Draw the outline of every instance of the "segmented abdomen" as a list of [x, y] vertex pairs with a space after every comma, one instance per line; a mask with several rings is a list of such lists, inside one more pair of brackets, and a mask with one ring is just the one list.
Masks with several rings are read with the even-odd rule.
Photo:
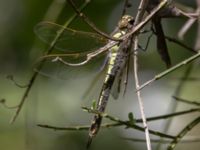
[[[125, 55], [124, 57], [123, 50], [121, 53], [116, 51], [116, 49], [120, 50], [119, 49], [118, 47], [113, 47], [113, 51], [111, 51], [111, 55], [108, 63], [108, 67], [106, 76], [104, 81], [103, 86], [101, 90], [96, 109], [101, 113], [103, 113], [105, 110], [109, 97], [113, 83], [114, 83], [115, 77], [122, 68], [123, 66], [124, 68], [125, 59]], [[96, 114], [93, 119], [92, 122], [89, 132], [89, 137], [91, 138], [96, 135], [99, 129], [101, 124], [102, 118], [99, 114]]]

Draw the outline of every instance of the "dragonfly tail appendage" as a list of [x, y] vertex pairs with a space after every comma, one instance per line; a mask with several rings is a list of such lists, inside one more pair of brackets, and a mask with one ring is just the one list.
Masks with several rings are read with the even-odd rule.
[[[100, 96], [98, 102], [97, 110], [101, 113], [103, 113], [105, 110], [109, 97], [111, 88], [113, 84], [115, 78], [116, 77], [109, 74], [107, 74], [106, 80], [104, 82], [101, 93], [100, 92]], [[102, 120], [102, 116], [99, 114], [95, 114], [94, 118], [92, 120], [91, 126], [89, 130], [89, 136], [88, 140], [87, 147], [89, 147], [92, 141], [93, 137], [95, 137], [97, 134], [100, 128]]]
[[89, 131], [89, 135], [87, 143], [87, 148], [89, 148], [92, 142], [92, 139], [95, 137], [99, 130], [101, 124], [102, 118], [101, 116], [97, 114], [98, 115], [95, 115], [92, 121], [91, 127], [90, 127]]

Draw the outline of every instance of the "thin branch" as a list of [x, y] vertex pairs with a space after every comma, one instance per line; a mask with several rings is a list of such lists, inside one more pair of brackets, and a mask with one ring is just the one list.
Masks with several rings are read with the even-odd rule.
[[149, 85], [155, 81], [160, 79], [164, 77], [170, 73], [178, 69], [183, 66], [184, 66], [189, 63], [200, 57], [200, 52], [198, 52], [198, 53], [181, 62], [174, 66], [160, 73], [155, 76], [150, 80], [141, 85], [137, 90], [137, 91], [141, 90], [145, 87]]
[[14, 77], [11, 75], [7, 75], [6, 78], [14, 83], [14, 85], [15, 85], [20, 88], [27, 88], [29, 86], [27, 85], [22, 85], [15, 81]]
[[[25, 101], [28, 96], [28, 94], [29, 94], [38, 75], [38, 72], [34, 72], [30, 79], [28, 83], [28, 86], [25, 91], [20, 102], [16, 107], [17, 107], [17, 109], [15, 113], [11, 119], [10, 123], [14, 123], [14, 122], [19, 114]], [[57, 41], [60, 37], [64, 31], [64, 28], [63, 28], [57, 32], [57, 34], [48, 48], [48, 49], [44, 55], [47, 55], [51, 53]], [[69, 18], [64, 25], [64, 27], [65, 27], [69, 26], [72, 21], [76, 18], [76, 14], [75, 14], [70, 18]], [[41, 62], [38, 67], [38, 70], [40, 70], [43, 66], [45, 62], [45, 60], [41, 61]], [[88, 4], [87, 0], [81, 7], [80, 9], [84, 9]]]
[[[152, 11], [145, 19], [135, 26], [134, 27], [130, 32], [120, 38], [120, 40], [126, 40], [124, 39], [128, 38], [133, 35], [140, 31], [152, 18], [155, 14], [167, 4], [167, 0], [163, 0], [159, 5], [152, 10]], [[101, 53], [102, 53], [108, 50], [106, 49], [108, 48], [104, 49], [104, 48], [101, 50], [95, 51], [87, 55], [87, 59], [81, 64], [86, 63], [94, 57]], [[41, 58], [40, 60], [50, 57], [55, 57], [55, 55], [62, 56], [63, 56], [64, 58], [65, 54], [59, 54], [51, 55], [47, 54], [42, 57]], [[113, 43], [108, 45], [110, 46], [113, 46], [117, 44], [119, 42], [115, 41], [110, 41]], [[63, 30], [65, 28], [64, 26]]]
[[[190, 51], [194, 53], [198, 53], [197, 52], [194, 48], [192, 48], [180, 41], [176, 39], [165, 35], [165, 39], [166, 39], [170, 42], [172, 42]], [[152, 31], [156, 36], [157, 34], [154, 30], [153, 28]]]
[[[187, 32], [196, 21], [197, 19], [197, 17], [193, 17], [195, 18], [189, 18], [188, 20], [183, 26], [180, 30], [178, 34], [179, 39], [183, 40], [184, 38], [185, 33]], [[195, 13], [194, 11], [194, 15], [198, 16], [200, 11], [199, 7], [196, 11]]]
[[188, 20], [182, 27], [178, 33], [178, 38], [182, 40], [184, 39], [184, 36], [186, 33], [196, 21], [198, 19], [194, 18], [192, 18], [188, 19]]
[[192, 101], [188, 100], [175, 96], [173, 96], [174, 99], [178, 101], [183, 102], [188, 104], [197, 105], [195, 106], [200, 106], [200, 103], [196, 101]]
[[197, 24], [197, 35], [196, 39], [195, 48], [196, 50], [200, 49], [200, 1], [198, 0], [196, 0], [197, 6], [197, 8], [198, 12], [197, 10], [198, 15]]
[[182, 42], [181, 42], [178, 40], [174, 38], [167, 36], [164, 37], [170, 42], [172, 42], [190, 51], [194, 53], [196, 53], [198, 52], [194, 49], [188, 46]]
[[[148, 133], [150, 132], [148, 127], [144, 110], [144, 106], [140, 91], [137, 91], [137, 98], [139, 103], [140, 111], [142, 119], [143, 126], [145, 131], [145, 135], [146, 141], [147, 150], [151, 150], [152, 149], [151, 146], [150, 134]], [[139, 35], [136, 35], [132, 37], [133, 44], [133, 48], [134, 52], [133, 59], [134, 72], [135, 84], [136, 89], [140, 86], [139, 82], [138, 73], [138, 51], [137, 51], [139, 43], [138, 36]], [[148, 0], [141, 0], [138, 10], [135, 20], [133, 30], [135, 26], [140, 23], [142, 19], [146, 9], [148, 2]]]
[[[148, 122], [153, 121], [164, 119], [165, 119], [178, 116], [187, 114], [200, 111], [200, 108], [195, 108], [197, 109], [191, 109], [183, 111], [173, 113], [169, 114], [163, 115], [152, 117], [148, 117], [147, 120]], [[142, 119], [136, 119], [135, 122], [137, 123], [142, 122]]]
[[[78, 126], [72, 127], [74, 126], [66, 127], [58, 127], [47, 125], [42, 124], [38, 124], [39, 127], [55, 130], [64, 130], [75, 131], [84, 130], [88, 131], [88, 130], [90, 127], [90, 125], [84, 126]], [[123, 121], [119, 123], [108, 124], [104, 124], [100, 126], [106, 128], [112, 127], [116, 127], [124, 125], [129, 128], [135, 129], [143, 132], [145, 131], [145, 129], [137, 125], [131, 124], [127, 122], [123, 122]], [[175, 137], [171, 135], [165, 134], [161, 132], [153, 130], [149, 130], [149, 133], [156, 136], [170, 139], [174, 139]], [[121, 120], [116, 121], [118, 122]], [[112, 121], [114, 121], [113, 119]]]
[[180, 132], [179, 133], [176, 137], [170, 144], [171, 145], [169, 145], [167, 150], [173, 150], [183, 137], [192, 129], [198, 124], [199, 124], [200, 120], [200, 116], [195, 119], [190, 123]]
[[[180, 141], [180, 143], [191, 143], [200, 142], [200, 137], [195, 137], [193, 138], [185, 138]], [[163, 139], [164, 140], [158, 139], [151, 139], [151, 142], [154, 143], [168, 144], [172, 141], [171, 140]], [[122, 137], [122, 139], [134, 142], [146, 142], [146, 140], [144, 139], [132, 138], [128, 138]]]
[[162, 0], [160, 4], [152, 10], [150, 14], [144, 18], [141, 22], [136, 25], [138, 26], [136, 26], [128, 33], [120, 38], [120, 39], [124, 39], [130, 37], [132, 35], [133, 35], [143, 28], [152, 18], [155, 14], [159, 11], [167, 4], [168, 0]]
[[[81, 107], [85, 110], [90, 113], [93, 113], [101, 115], [101, 116], [110, 120], [121, 124], [126, 126], [127, 128], [131, 128], [141, 131], [145, 132], [145, 128], [141, 127], [137, 125], [132, 122], [128, 121], [129, 122], [121, 120], [119, 118], [111, 116], [105, 113], [99, 113], [99, 112], [95, 110], [90, 110], [92, 109], [85, 107]], [[158, 131], [153, 130], [149, 130], [149, 132], [150, 134], [155, 135], [161, 137], [169, 138], [170, 139], [174, 139], [174, 136], [168, 135]]]
[[[165, 119], [178, 116], [187, 114], [195, 112], [200, 111], [200, 109], [189, 109], [191, 110], [182, 111], [169, 114], [159, 116], [151, 117], [147, 118], [147, 120], [148, 122], [153, 121], [162, 120], [160, 119]], [[63, 127], [49, 126], [51, 125], [38, 124], [39, 127], [47, 128], [55, 130], [86, 130], [90, 128], [90, 125], [82, 126], [73, 126]], [[106, 123], [101, 125], [101, 127], [106, 128], [112, 127], [116, 127], [124, 125], [125, 124], [118, 123], [120, 122], [116, 122], [114, 123]], [[142, 121], [142, 119], [135, 119], [134, 122], [137, 123], [141, 123]], [[93, 110], [93, 112], [90, 108], [90, 113], [95, 113], [95, 114], [97, 113], [103, 115], [103, 114]], [[130, 120], [124, 120], [126, 121], [122, 121], [125, 122], [130, 123]], [[105, 116], [109, 116], [109, 118], [114, 118], [109, 115], [108, 115], [105, 113], [106, 114]], [[87, 111], [89, 111], [88, 107], [87, 109], [86, 107]], [[119, 120], [118, 118], [117, 120]]]
[[[55, 131], [59, 130], [60, 131], [64, 130], [73, 131], [80, 131], [85, 130], [89, 131], [88, 130], [90, 127], [90, 125], [76, 126], [61, 127], [51, 126], [50, 125], [38, 124], [37, 126], [44, 128], [51, 129], [55, 130]], [[106, 128], [120, 126], [122, 125], [119, 123], [104, 123], [106, 124], [102, 124], [101, 127], [102, 128]]]
[[[90, 125], [80, 126], [76, 126], [60, 127], [52, 126], [43, 124], [39, 124], [36, 126], [42, 127], [40, 128], [45, 128], [57, 131], [67, 131], [65, 130], [72, 131], [88, 131], [88, 130], [90, 127]], [[133, 125], [131, 125], [127, 122], [123, 122], [125, 123], [110, 123], [102, 124], [101, 127], [103, 128], [116, 127], [124, 125], [129, 128], [135, 129], [140, 131], [144, 132], [144, 128], [143, 128], [139, 126], [131, 124]], [[164, 134], [164, 133], [152, 130], [149, 130], [151, 134], [159, 137], [171, 139], [173, 139], [176, 137], [166, 134]]]
[[[105, 113], [99, 113], [98, 111], [92, 110], [88, 108], [84, 107], [83, 109], [89, 112], [89, 113], [93, 113], [102, 115], [102, 116], [107, 118], [115, 122], [113, 123], [106, 123], [101, 125], [101, 128], [106, 128], [115, 127], [126, 126], [126, 128], [132, 128], [140, 131], [144, 131], [144, 128], [141, 128], [141, 127], [134, 124], [129, 120], [123, 121], [115, 117], [113, 117]], [[36, 125], [42, 128], [45, 128], [57, 131], [67, 131], [65, 130], [72, 131], [81, 131], [85, 130], [87, 131], [90, 127], [90, 125], [71, 126], [61, 127], [54, 126], [42, 124], [40, 124]], [[169, 118], [169, 117], [173, 117], [177, 116], [191, 113], [197, 111], [199, 111], [199, 109], [191, 109], [186, 111], [178, 112], [171, 114], [160, 116], [147, 118], [148, 121], [152, 121]], [[150, 129], [150, 133], [157, 136], [165, 138], [173, 139], [173, 136], [168, 135], [163, 133], [151, 130]], [[142, 122], [142, 119], [137, 119], [136, 118], [135, 123], [139, 123]]]
[[[93, 113], [101, 115], [103, 117], [115, 122], [116, 123], [107, 123], [102, 125], [102, 127], [111, 127], [126, 126], [126, 128], [130, 128], [138, 130], [144, 132], [145, 130], [144, 128], [134, 124], [132, 122], [128, 121], [124, 121], [119, 119], [119, 118], [111, 116], [105, 113], [99, 113], [99, 112], [95, 110], [91, 110], [90, 108], [84, 107], [83, 108], [84, 110], [90, 113]], [[75, 126], [61, 127], [49, 126], [51, 125], [38, 124], [39, 127], [51, 129], [56, 130], [71, 130], [69, 131], [74, 130], [74, 131], [81, 130], [87, 130], [91, 127], [89, 125], [83, 126]], [[149, 132], [153, 135], [161, 137], [170, 139], [174, 139], [175, 137], [171, 135], [165, 134], [161, 132], [153, 130], [149, 130]]]
[[[15, 113], [10, 122], [11, 123], [13, 123], [16, 119], [27, 97], [30, 92], [30, 90], [31, 90], [37, 76], [38, 76], [38, 72], [35, 72], [31, 77], [28, 83], [28, 86], [25, 91], [20, 102], [16, 107], [17, 107], [17, 109]], [[153, 16], [153, 15], [161, 9], [167, 2], [167, 0], [164, 0], [164, 1], [161, 6], [157, 7], [153, 12], [152, 10], [152, 13], [145, 18], [144, 21], [139, 24], [136, 27], [131, 33], [128, 33], [130, 34], [125, 36], [128, 37], [134, 33], [138, 32]], [[50, 45], [45, 55], [46, 55], [50, 54], [54, 47], [56, 43], [57, 39], [59, 39], [59, 38], [62, 34], [64, 30], [61, 30], [57, 35]], [[73, 15], [64, 25], [66, 27], [73, 21], [76, 16], [77, 15]], [[86, 1], [82, 6], [80, 9], [81, 10], [85, 7], [87, 6], [90, 1]], [[45, 62], [45, 60], [41, 62], [38, 68], [41, 69], [43, 65]]]
[[74, 2], [72, 1], [74, 0], [66, 0], [72, 7], [78, 16], [84, 20], [84, 22], [85, 22], [96, 32], [104, 37], [108, 39], [110, 39], [114, 41], [121, 41], [121, 39], [116, 38], [112, 37], [109, 35], [103, 32], [99, 29], [97, 28], [95, 24], [91, 21], [90, 20], [83, 12], [79, 11]]
[[[197, 52], [194, 48], [192, 48], [180, 41], [176, 39], [165, 35], [165, 39], [166, 39], [170, 42], [172, 42], [190, 51], [194, 53], [198, 53]], [[153, 28], [151, 29], [154, 34], [157, 35], [157, 34], [154, 30]]]
[[179, 80], [183, 81], [192, 82], [200, 81], [200, 78], [198, 77], [190, 77], [186, 78], [182, 77], [173, 77], [170, 79], [175, 80]]
[[16, 109], [17, 107], [16, 106], [12, 107], [14, 106], [10, 106], [6, 104], [6, 100], [5, 99], [1, 99], [0, 102], [1, 105], [4, 105], [2, 106], [8, 109]]
[[[178, 96], [180, 96], [182, 94], [184, 86], [185, 86], [186, 82], [186, 80], [181, 80], [178, 84], [175, 90], [173, 95]], [[183, 78], [187, 79], [190, 76], [194, 66], [193, 64], [195, 63], [192, 63], [190, 64], [187, 66], [186, 65], [186, 69], [185, 69], [183, 74], [182, 77]], [[176, 110], [178, 106], [178, 105], [177, 101], [171, 101], [171, 105], [168, 106], [171, 106], [168, 111], [171, 112], [177, 111]], [[168, 133], [169, 130], [172, 124], [172, 119], [168, 120], [170, 121], [167, 121], [163, 131], [164, 133]], [[161, 144], [158, 144], [157, 149], [158, 150], [162, 149], [161, 148]]]

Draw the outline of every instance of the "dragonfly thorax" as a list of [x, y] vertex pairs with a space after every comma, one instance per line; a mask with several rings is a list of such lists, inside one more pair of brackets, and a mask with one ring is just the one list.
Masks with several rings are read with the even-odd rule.
[[133, 25], [134, 21], [134, 18], [132, 16], [128, 15], [124, 15], [118, 23], [119, 30], [120, 29], [129, 28]]

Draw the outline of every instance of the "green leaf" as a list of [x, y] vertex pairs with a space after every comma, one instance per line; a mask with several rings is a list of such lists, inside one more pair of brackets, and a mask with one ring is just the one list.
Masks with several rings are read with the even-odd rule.
[[95, 110], [97, 105], [96, 100], [93, 100], [92, 103], [91, 109], [94, 110]]
[[128, 116], [129, 120], [130, 125], [131, 124], [135, 124], [135, 120], [134, 116], [132, 112], [129, 112]]

